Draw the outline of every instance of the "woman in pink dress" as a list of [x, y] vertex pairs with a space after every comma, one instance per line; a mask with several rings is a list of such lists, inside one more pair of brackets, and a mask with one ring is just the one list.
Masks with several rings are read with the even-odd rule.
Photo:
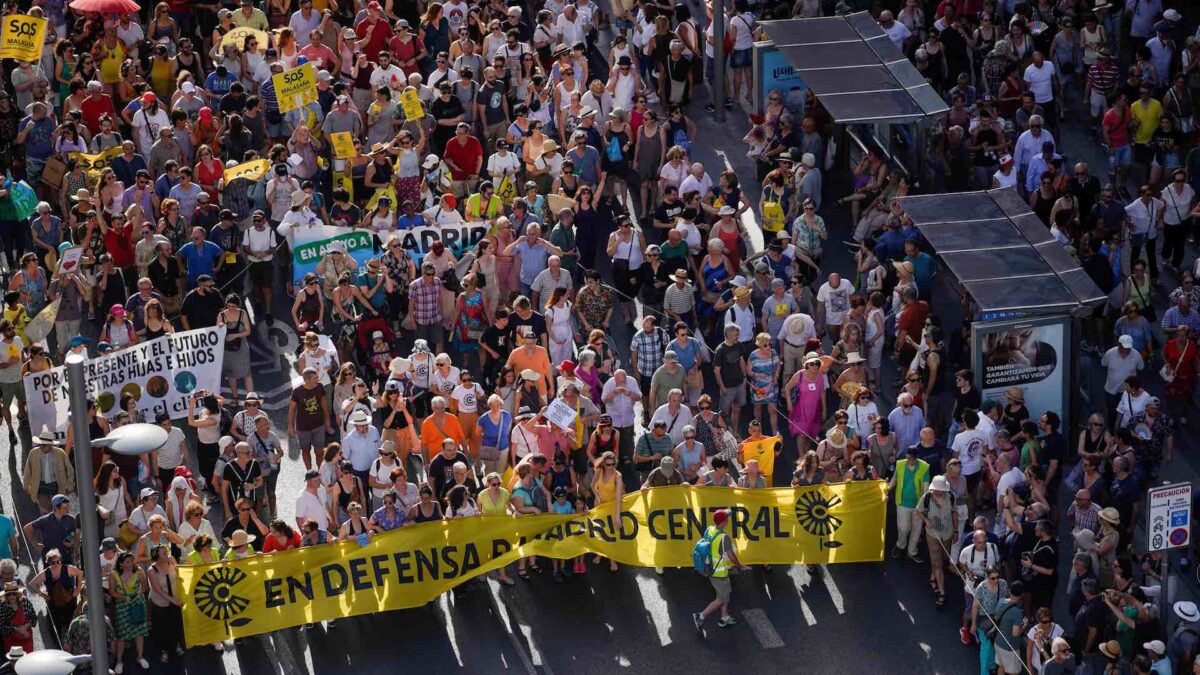
[[791, 433], [796, 437], [799, 455], [803, 456], [820, 433], [822, 422], [826, 416], [825, 385], [825, 378], [821, 371], [821, 359], [817, 353], [809, 352], [804, 359], [804, 368], [793, 375], [784, 388], [784, 392], [789, 412], [789, 425]]
[[517, 255], [506, 255], [502, 253], [508, 245], [515, 241], [516, 236], [507, 217], [502, 216], [496, 219], [496, 232], [493, 237], [495, 241], [495, 273], [498, 292], [501, 305], [507, 305], [511, 300], [512, 295], [518, 291], [520, 287], [519, 283], [520, 261]]

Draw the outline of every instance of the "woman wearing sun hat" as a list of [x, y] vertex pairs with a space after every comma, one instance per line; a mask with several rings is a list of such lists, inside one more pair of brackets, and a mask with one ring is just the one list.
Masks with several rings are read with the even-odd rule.
[[808, 352], [805, 357], [803, 370], [796, 372], [784, 387], [784, 395], [789, 416], [789, 424], [791, 433], [796, 436], [799, 455], [803, 456], [820, 432], [822, 421], [826, 418], [827, 406], [825, 394], [826, 379], [821, 372], [821, 357], [815, 352]]
[[1096, 571], [1100, 582], [1104, 588], [1112, 587], [1114, 574], [1113, 567], [1117, 557], [1120, 539], [1120, 533], [1119, 529], [1121, 522], [1119, 511], [1113, 507], [1106, 507], [1099, 512], [1100, 528], [1097, 537], [1096, 553], [1100, 564]]

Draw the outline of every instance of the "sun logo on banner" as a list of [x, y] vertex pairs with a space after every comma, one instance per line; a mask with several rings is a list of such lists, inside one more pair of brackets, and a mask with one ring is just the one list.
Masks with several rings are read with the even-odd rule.
[[252, 622], [249, 617], [234, 618], [248, 607], [250, 601], [234, 593], [235, 587], [247, 578], [247, 574], [239, 569], [231, 567], [222, 567], [205, 572], [196, 585], [193, 595], [193, 599], [199, 611], [212, 620], [224, 622], [227, 629], [244, 626]]
[[842, 542], [826, 538], [832, 536], [843, 525], [843, 520], [830, 512], [841, 503], [841, 498], [836, 496], [828, 497], [819, 488], [804, 491], [796, 501], [795, 514], [798, 522], [803, 529], [810, 534], [820, 538], [820, 549], [832, 549], [842, 546]]

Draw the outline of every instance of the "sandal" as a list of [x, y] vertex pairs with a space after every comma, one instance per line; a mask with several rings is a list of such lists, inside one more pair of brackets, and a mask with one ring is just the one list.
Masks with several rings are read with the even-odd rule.
[[609, 571], [612, 573], [616, 573], [618, 570], [618, 566], [616, 562], [612, 562], [610, 561]]
[[529, 581], [530, 577], [527, 570], [519, 570], [518, 575], [522, 580]]
[[944, 594], [939, 593], [936, 600], [935, 607], [938, 609], [943, 609], [946, 603], [946, 598]]
[[936, 581], [930, 579], [929, 584], [932, 591], [935, 595], [939, 594], [938, 587]]
[[543, 571], [541, 567], [535, 564], [530, 564], [532, 565], [528, 565], [526, 569], [535, 573], [542, 573]]

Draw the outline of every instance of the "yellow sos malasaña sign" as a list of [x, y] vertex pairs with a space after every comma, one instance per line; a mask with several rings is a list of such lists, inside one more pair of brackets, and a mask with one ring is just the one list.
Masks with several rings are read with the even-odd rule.
[[47, 23], [45, 19], [24, 15], [11, 15], [4, 18], [2, 28], [0, 32], [0, 58], [11, 58], [24, 61], [35, 62], [41, 58], [43, 46], [47, 35]]
[[313, 63], [308, 63], [272, 76], [279, 109], [282, 113], [304, 106], [317, 100], [316, 72]]
[[270, 166], [269, 160], [265, 159], [261, 159], [252, 161], [240, 163], [223, 171], [222, 177], [227, 185], [232, 181], [239, 178], [244, 178], [251, 181], [259, 180], [266, 172]]
[[657, 488], [627, 495], [619, 506], [613, 501], [578, 515], [490, 516], [428, 522], [368, 537], [207, 565], [179, 567], [179, 579], [184, 593], [183, 616], [187, 644], [193, 646], [269, 632], [306, 623], [423, 605], [462, 582], [533, 554], [564, 560], [591, 552], [628, 565], [691, 567], [693, 545], [704, 533], [717, 509], [731, 510], [727, 530], [743, 564], [809, 564], [879, 561], [883, 559], [888, 485], [878, 480], [798, 488], [744, 489], [681, 486]]
[[106, 150], [100, 153], [88, 153], [72, 152], [68, 153], [68, 157], [76, 160], [77, 164], [87, 175], [89, 183], [93, 185], [99, 180], [102, 170], [111, 165], [113, 160], [122, 154], [123, 149], [118, 146]]
[[357, 152], [354, 146], [354, 142], [353, 135], [349, 132], [336, 132], [329, 135], [334, 152], [335, 159], [348, 159], [357, 156]]
[[240, 51], [244, 51], [245, 39], [248, 37], [254, 37], [257, 42], [257, 51], [263, 52], [270, 46], [269, 41], [269, 37], [266, 32], [249, 27], [239, 27], [231, 30], [222, 38], [221, 45], [222, 48], [232, 43]]

